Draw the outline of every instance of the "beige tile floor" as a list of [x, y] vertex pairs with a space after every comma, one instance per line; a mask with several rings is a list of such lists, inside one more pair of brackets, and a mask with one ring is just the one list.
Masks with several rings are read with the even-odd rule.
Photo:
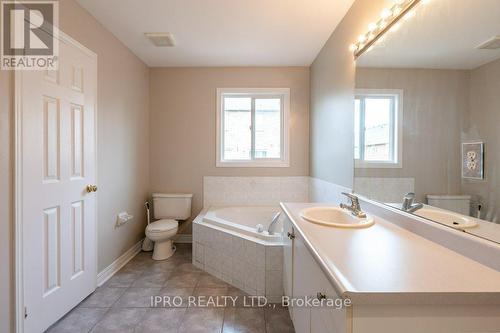
[[[245, 293], [198, 269], [191, 264], [191, 246], [180, 244], [174, 256], [164, 261], [153, 261], [150, 253], [140, 253], [114, 276], [47, 331], [51, 333], [60, 332], [106, 332], [128, 333], [167, 332], [207, 333], [214, 332], [235, 333], [239, 332], [258, 333], [285, 333], [294, 331], [287, 309], [274, 304], [263, 307], [248, 307], [249, 299], [244, 299]], [[188, 296], [206, 296], [205, 301], [210, 296], [238, 296], [236, 303], [229, 302], [224, 306], [203, 306], [190, 304]], [[151, 296], [175, 296], [180, 296], [177, 303], [158, 307], [151, 307]]]

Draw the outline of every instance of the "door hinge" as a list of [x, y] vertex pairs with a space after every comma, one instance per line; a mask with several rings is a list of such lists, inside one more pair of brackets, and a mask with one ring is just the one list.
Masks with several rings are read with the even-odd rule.
[[24, 318], [26, 319], [28, 316], [28, 312], [27, 307], [24, 307]]

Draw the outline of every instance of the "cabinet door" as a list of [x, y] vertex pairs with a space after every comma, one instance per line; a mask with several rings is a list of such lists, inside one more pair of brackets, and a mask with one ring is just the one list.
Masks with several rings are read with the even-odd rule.
[[[338, 298], [330, 282], [325, 275], [319, 265], [310, 253], [304, 242], [300, 236], [296, 235], [294, 242], [294, 284], [293, 288], [295, 297], [317, 297], [318, 293], [325, 295], [326, 298], [333, 300]], [[294, 308], [294, 322], [297, 332], [326, 333], [348, 333], [346, 308], [338, 310], [332, 307], [324, 307], [300, 308]]]
[[[311, 309], [311, 333], [348, 333], [350, 329], [347, 318], [347, 311], [345, 308], [339, 309], [332, 307], [328, 307], [316, 307]], [[312, 292], [317, 296], [319, 292], [328, 299], [334, 300], [339, 298], [328, 280], [318, 265], [314, 265], [311, 272], [311, 287], [313, 288]]]
[[[293, 244], [293, 297], [295, 300], [302, 299], [311, 295], [309, 266], [311, 265], [310, 259], [312, 259], [309, 254], [307, 249], [300, 235], [296, 234]], [[295, 306], [290, 309], [292, 309], [293, 320], [295, 329], [297, 333], [310, 333], [310, 307], [301, 307]]]
[[293, 294], [292, 290], [293, 286], [293, 249], [293, 236], [294, 230], [291, 221], [286, 217], [284, 220], [283, 246], [283, 283], [285, 296], [291, 297]]

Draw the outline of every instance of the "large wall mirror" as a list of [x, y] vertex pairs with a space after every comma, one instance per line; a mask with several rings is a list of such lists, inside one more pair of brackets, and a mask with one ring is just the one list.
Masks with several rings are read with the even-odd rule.
[[467, 233], [500, 243], [500, 0], [430, 0], [420, 2], [370, 48], [357, 59], [355, 115], [355, 171], [354, 190], [359, 194]]

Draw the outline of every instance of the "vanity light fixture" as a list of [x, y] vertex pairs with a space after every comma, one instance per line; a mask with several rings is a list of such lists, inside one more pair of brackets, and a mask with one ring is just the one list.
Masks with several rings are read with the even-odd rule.
[[426, 0], [401, 0], [389, 9], [382, 10], [381, 17], [377, 23], [370, 23], [368, 27], [368, 32], [359, 36], [356, 42], [350, 45], [349, 50], [354, 53], [354, 58], [356, 59], [365, 52], [370, 50], [377, 41], [388, 31], [394, 31], [398, 29], [400, 25], [399, 20], [407, 15], [410, 17], [415, 15], [414, 8], [416, 6], [421, 2]]
[[495, 50], [500, 49], [500, 36], [496, 36], [491, 38], [490, 39], [476, 47], [476, 49], [487, 50]]

